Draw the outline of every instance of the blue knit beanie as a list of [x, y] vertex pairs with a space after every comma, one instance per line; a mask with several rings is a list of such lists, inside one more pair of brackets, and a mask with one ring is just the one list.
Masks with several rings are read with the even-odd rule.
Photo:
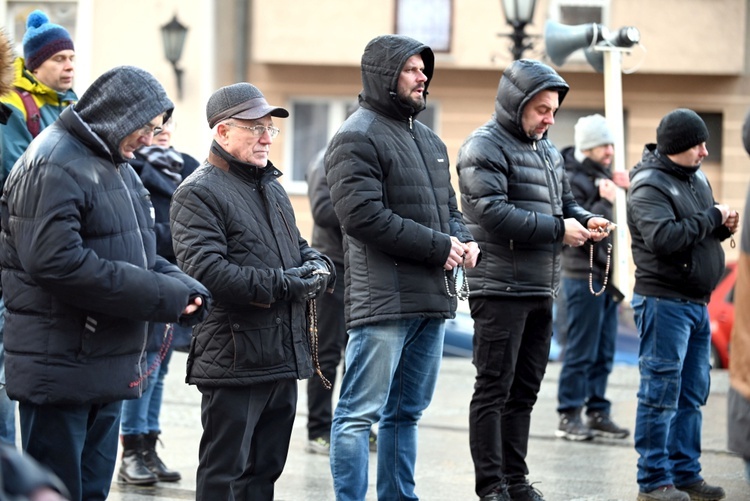
[[61, 26], [56, 24], [50, 23], [47, 15], [43, 12], [39, 10], [35, 10], [27, 17], [27, 28], [22, 41], [26, 67], [29, 71], [33, 71], [53, 55], [64, 50], [74, 50], [73, 42], [67, 30]]

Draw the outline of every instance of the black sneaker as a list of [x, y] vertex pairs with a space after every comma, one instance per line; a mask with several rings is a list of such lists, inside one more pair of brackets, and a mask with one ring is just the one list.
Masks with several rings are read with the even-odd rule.
[[512, 501], [508, 494], [506, 486], [499, 486], [494, 488], [491, 492], [481, 497], [479, 501]]
[[588, 426], [595, 437], [596, 436], [606, 438], [624, 439], [630, 435], [630, 431], [626, 428], [622, 428], [620, 427], [612, 421], [608, 414], [597, 412], [587, 414], [588, 420]]
[[676, 489], [674, 485], [665, 485], [651, 491], [645, 492], [639, 492], [637, 499], [637, 501], [690, 501], [691, 499], [689, 495], [680, 490]]
[[703, 480], [696, 483], [684, 486], [677, 486], [679, 490], [688, 494], [691, 501], [718, 501], [726, 498], [726, 494], [724, 489], [718, 486], [712, 486], [708, 484]]
[[573, 441], [582, 441], [591, 440], [594, 436], [591, 430], [581, 421], [580, 411], [576, 410], [571, 412], [564, 412], [560, 414], [560, 420], [558, 428], [555, 433], [558, 438], [562, 438]]
[[509, 499], [512, 501], [544, 501], [542, 493], [527, 482], [525, 480], [523, 483], [508, 485], [508, 491]]

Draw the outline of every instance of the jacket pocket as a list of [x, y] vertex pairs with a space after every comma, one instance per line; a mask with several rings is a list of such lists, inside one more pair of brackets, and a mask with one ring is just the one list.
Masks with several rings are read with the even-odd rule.
[[283, 364], [285, 360], [283, 343], [284, 335], [284, 326], [282, 320], [276, 315], [263, 318], [230, 317], [234, 351], [233, 356], [233, 363], [235, 370], [247, 370], [271, 367]]

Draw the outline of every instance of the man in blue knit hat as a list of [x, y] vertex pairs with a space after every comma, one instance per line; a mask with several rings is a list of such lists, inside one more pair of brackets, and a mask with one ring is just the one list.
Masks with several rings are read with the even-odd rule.
[[27, 19], [26, 31], [22, 40], [24, 57], [15, 58], [15, 68], [14, 89], [0, 98], [1, 102], [11, 106], [13, 111], [7, 123], [2, 129], [2, 171], [0, 181], [0, 187], [16, 161], [20, 157], [37, 134], [56, 120], [64, 108], [77, 101], [77, 96], [72, 90], [74, 78], [74, 62], [75, 54], [73, 42], [67, 30], [62, 26], [51, 23], [47, 15], [41, 11], [35, 9]]
[[[15, 162], [24, 152], [34, 137], [57, 119], [64, 108], [78, 100], [76, 94], [72, 91], [74, 72], [74, 46], [68, 31], [61, 26], [51, 23], [43, 12], [35, 9], [27, 19], [27, 29], [23, 38], [24, 57], [17, 57], [14, 62], [15, 75], [12, 89], [1, 96], [0, 100], [10, 112], [7, 118], [7, 123], [0, 125], [0, 134], [2, 138], [0, 181], [1, 188]], [[15, 404], [8, 398], [4, 388], [3, 320], [4, 304], [0, 298], [0, 442], [15, 444]]]

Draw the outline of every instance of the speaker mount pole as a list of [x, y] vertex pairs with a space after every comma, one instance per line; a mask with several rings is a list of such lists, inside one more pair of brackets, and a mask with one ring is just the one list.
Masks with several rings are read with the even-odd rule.
[[[614, 147], [614, 171], [626, 171], [625, 160], [624, 124], [623, 107], [622, 82], [622, 52], [630, 50], [626, 48], [607, 46], [596, 46], [595, 50], [603, 51], [604, 71], [605, 109], [606, 120], [615, 140]], [[625, 296], [625, 301], [629, 303], [632, 296], [630, 282], [628, 236], [626, 205], [626, 195], [624, 190], [617, 189], [614, 210], [614, 221], [617, 225], [615, 232], [615, 247], [613, 251], [616, 274], [613, 278], [614, 284]]]

